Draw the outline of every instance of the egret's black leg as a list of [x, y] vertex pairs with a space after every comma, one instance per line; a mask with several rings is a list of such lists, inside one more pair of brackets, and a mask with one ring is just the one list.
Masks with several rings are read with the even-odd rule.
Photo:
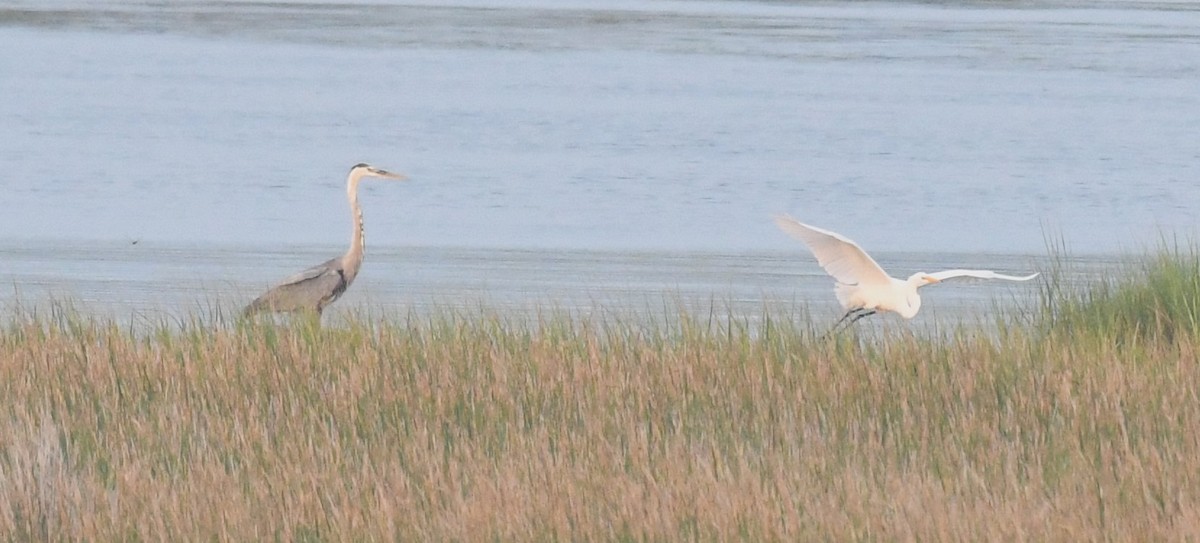
[[[819, 339], [823, 339], [827, 337], [838, 330], [840, 325], [841, 325], [849, 318], [859, 312], [867, 311], [866, 308], [854, 308], [849, 310], [824, 334]], [[845, 326], [847, 327], [854, 322], [866, 315], [865, 314], [856, 316]], [[875, 310], [871, 310], [869, 314], [873, 314]]]
[[849, 327], [859, 320], [865, 317], [875, 314], [877, 310], [870, 310], [865, 312], [858, 315], [847, 323], [846, 327]]
[[834, 324], [832, 328], [835, 329], [841, 324], [853, 315], [866, 309], [860, 307], [858, 308], [854, 308], [849, 310]]

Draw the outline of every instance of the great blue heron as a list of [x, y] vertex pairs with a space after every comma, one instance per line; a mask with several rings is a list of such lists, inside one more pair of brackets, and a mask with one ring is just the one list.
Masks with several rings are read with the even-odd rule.
[[914, 318], [922, 304], [917, 288], [960, 277], [1025, 281], [1035, 278], [1037, 273], [1026, 276], [1010, 276], [987, 270], [954, 269], [931, 273], [918, 272], [904, 280], [891, 277], [856, 243], [840, 234], [805, 224], [784, 215], [775, 216], [775, 222], [781, 230], [805, 243], [817, 259], [820, 266], [835, 279], [835, 295], [847, 313], [834, 325], [834, 329], [849, 318], [848, 326], [860, 319], [881, 311], [892, 311], [907, 319]]
[[358, 201], [358, 184], [363, 177], [370, 176], [399, 180], [408, 179], [403, 175], [390, 172], [361, 163], [350, 168], [347, 181], [347, 195], [351, 210], [353, 223], [352, 237], [349, 249], [345, 254], [290, 276], [257, 298], [246, 307], [243, 314], [250, 315], [263, 311], [282, 312], [312, 311], [319, 315], [325, 307], [340, 297], [356, 277], [364, 257], [363, 217]]

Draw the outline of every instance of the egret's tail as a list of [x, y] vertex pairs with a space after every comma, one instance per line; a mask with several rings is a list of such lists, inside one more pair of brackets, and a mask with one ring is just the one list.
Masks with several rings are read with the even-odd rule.
[[854, 306], [852, 299], [855, 291], [855, 287], [837, 281], [834, 288], [836, 298], [841, 306], [848, 309]]

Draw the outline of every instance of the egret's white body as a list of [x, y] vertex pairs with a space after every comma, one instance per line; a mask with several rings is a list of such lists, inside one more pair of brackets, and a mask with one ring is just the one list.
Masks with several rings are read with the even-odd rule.
[[952, 269], [933, 273], [918, 272], [903, 280], [891, 277], [855, 242], [837, 233], [802, 223], [785, 215], [775, 216], [775, 221], [781, 230], [805, 243], [817, 259], [820, 266], [835, 279], [835, 294], [840, 304], [847, 312], [838, 323], [860, 312], [851, 322], [879, 311], [891, 311], [909, 320], [917, 314], [921, 306], [918, 289], [926, 285], [961, 277], [1026, 281], [1037, 277], [1037, 273], [1026, 276], [1010, 276], [986, 270]]

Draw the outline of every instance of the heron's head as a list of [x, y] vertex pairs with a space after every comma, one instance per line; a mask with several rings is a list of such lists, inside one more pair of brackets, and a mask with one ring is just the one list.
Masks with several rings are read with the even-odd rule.
[[350, 173], [351, 177], [371, 176], [397, 180], [404, 180], [408, 179], [405, 175], [391, 172], [363, 163], [359, 163], [352, 167]]
[[941, 282], [941, 280], [925, 272], [919, 272], [909, 277], [908, 282], [909, 282], [919, 288], [924, 286]]

